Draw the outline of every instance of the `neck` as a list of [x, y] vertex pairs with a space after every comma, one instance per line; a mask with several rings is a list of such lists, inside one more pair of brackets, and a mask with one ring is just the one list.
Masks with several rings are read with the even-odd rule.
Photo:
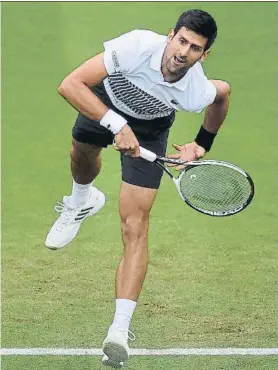
[[172, 83], [174, 83], [180, 80], [184, 77], [188, 70], [189, 69], [184, 69], [176, 73], [172, 73], [168, 70], [166, 60], [166, 55], [165, 50], [162, 58], [161, 67], [161, 72], [163, 76], [165, 82]]
[[161, 72], [163, 76], [165, 82], [172, 83], [178, 82], [180, 80], [185, 76], [188, 70], [188, 68], [185, 72], [184, 69], [181, 73], [175, 74], [174, 74], [168, 71], [166, 66], [165, 65], [163, 66], [162, 64], [161, 68]]
[[177, 82], [183, 78], [186, 73], [181, 75], [180, 76], [171, 74], [172, 75], [164, 75], [162, 72], [164, 79], [164, 81], [169, 83], [173, 83]]

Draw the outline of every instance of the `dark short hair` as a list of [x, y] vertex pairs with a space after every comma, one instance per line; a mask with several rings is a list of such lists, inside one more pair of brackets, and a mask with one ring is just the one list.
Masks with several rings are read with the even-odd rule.
[[207, 39], [207, 43], [204, 50], [208, 50], [215, 40], [217, 35], [217, 26], [215, 21], [211, 15], [204, 11], [197, 9], [193, 9], [185, 12], [181, 15], [174, 29], [174, 34], [176, 35], [180, 29], [180, 28], [185, 27], [196, 33], [201, 35]]

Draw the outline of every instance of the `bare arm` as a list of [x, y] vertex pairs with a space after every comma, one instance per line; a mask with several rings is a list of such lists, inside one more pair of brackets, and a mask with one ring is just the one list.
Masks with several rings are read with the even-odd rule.
[[74, 108], [84, 115], [91, 119], [100, 120], [109, 109], [90, 89], [90, 87], [99, 84], [102, 80], [106, 78], [108, 74], [105, 67], [103, 59], [103, 52], [85, 62], [68, 75], [61, 83], [58, 89], [59, 94], [63, 96]]
[[[230, 87], [228, 83], [224, 81], [218, 80], [210, 80], [216, 88], [217, 92], [216, 97], [213, 103], [207, 107], [203, 124], [203, 128], [208, 131], [205, 135], [213, 136], [217, 133], [227, 114], [229, 105]], [[193, 142], [182, 146], [174, 144], [174, 148], [180, 153], [169, 155], [169, 158], [173, 158], [180, 159], [186, 161], [190, 161], [195, 160], [204, 156], [206, 152], [205, 148], [206, 146], [202, 144], [204, 146], [198, 145], [195, 141]], [[176, 166], [176, 170], [181, 170], [185, 167], [181, 165], [182, 166]], [[200, 132], [204, 129], [201, 128]], [[204, 142], [204, 139], [200, 140]], [[197, 136], [199, 139], [201, 138]]]
[[210, 80], [214, 85], [216, 87], [217, 93], [215, 100], [212, 104], [208, 106], [205, 115], [203, 126], [206, 130], [212, 133], [217, 133], [227, 114], [229, 106], [230, 94], [230, 86], [227, 82], [219, 80]]
[[115, 141], [117, 145], [117, 150], [121, 151], [125, 154], [137, 157], [139, 154], [139, 144], [134, 134], [126, 122], [126, 120], [108, 108], [90, 89], [90, 87], [98, 84], [107, 77], [108, 73], [105, 67], [103, 57], [103, 52], [85, 62], [71, 73], [63, 80], [58, 89], [59, 93], [78, 111], [87, 117], [94, 120], [101, 121], [100, 124], [106, 127], [115, 134]]

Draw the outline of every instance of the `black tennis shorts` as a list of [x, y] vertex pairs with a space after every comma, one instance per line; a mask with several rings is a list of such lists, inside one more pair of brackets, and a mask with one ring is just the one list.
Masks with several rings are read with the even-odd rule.
[[[160, 156], [164, 156], [166, 152], [169, 129], [174, 122], [175, 114], [173, 113], [169, 116], [152, 120], [138, 120], [123, 113], [114, 106], [111, 101], [105, 90], [103, 83], [93, 87], [92, 90], [101, 100], [106, 105], [125, 118], [133, 131], [140, 145], [154, 152]], [[163, 171], [160, 167], [141, 158], [132, 158], [121, 154], [121, 158], [122, 180], [130, 184], [153, 189], [158, 189], [162, 178]], [[71, 134], [76, 141], [95, 145], [104, 148], [113, 143], [114, 135], [107, 129], [99, 124], [99, 121], [90, 119], [79, 113]]]

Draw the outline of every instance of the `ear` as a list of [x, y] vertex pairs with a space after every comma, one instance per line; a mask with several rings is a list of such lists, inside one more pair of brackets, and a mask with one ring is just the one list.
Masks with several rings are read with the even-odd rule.
[[200, 60], [201, 63], [205, 61], [208, 57], [210, 53], [211, 50], [209, 49], [205, 51], [201, 57]]
[[168, 34], [167, 43], [169, 44], [172, 40], [174, 36], [174, 29], [171, 29]]

